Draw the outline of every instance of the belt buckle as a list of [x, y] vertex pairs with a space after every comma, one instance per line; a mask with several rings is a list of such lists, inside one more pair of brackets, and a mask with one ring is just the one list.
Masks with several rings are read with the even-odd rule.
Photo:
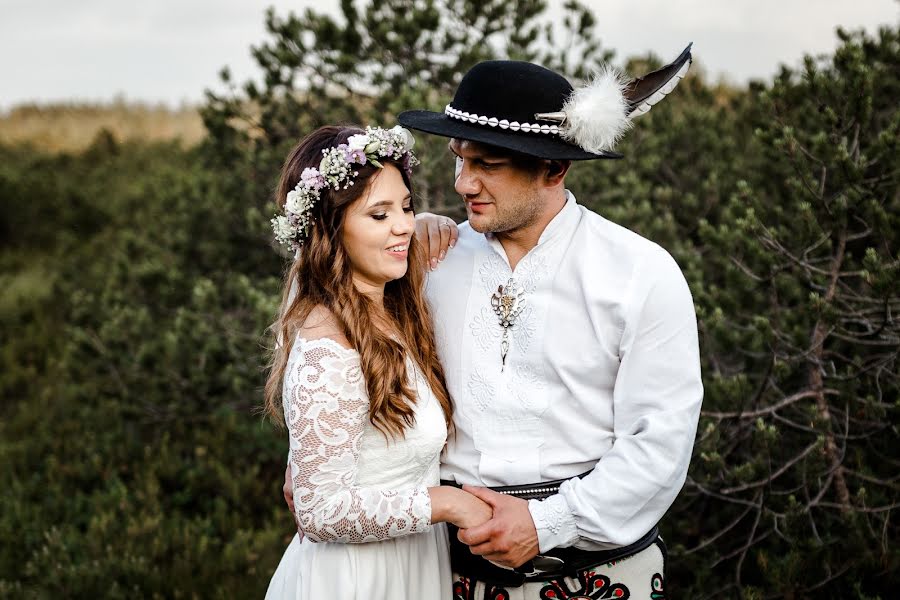
[[531, 572], [525, 572], [517, 569], [518, 572], [526, 577], [536, 576], [548, 573], [562, 572], [565, 565], [565, 560], [556, 557], [538, 554], [529, 561], [531, 568]]

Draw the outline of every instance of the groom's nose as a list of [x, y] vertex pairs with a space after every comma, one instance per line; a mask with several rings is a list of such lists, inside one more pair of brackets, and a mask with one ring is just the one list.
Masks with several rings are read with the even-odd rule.
[[473, 171], [470, 163], [461, 158], [457, 158], [456, 171], [455, 189], [457, 193], [464, 197], [478, 196], [482, 188], [480, 180]]

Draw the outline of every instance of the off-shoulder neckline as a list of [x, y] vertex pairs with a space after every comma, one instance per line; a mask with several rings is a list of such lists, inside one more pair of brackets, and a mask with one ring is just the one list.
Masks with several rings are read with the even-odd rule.
[[[296, 339], [306, 345], [313, 345], [317, 343], [321, 343], [339, 351], [343, 353], [358, 356], [359, 354], [357, 350], [352, 348], [348, 348], [333, 339], [326, 336], [310, 339], [298, 334]], [[391, 335], [390, 337], [396, 341], [400, 341], [397, 336]], [[407, 356], [407, 360], [412, 357]]]
[[297, 337], [304, 345], [311, 345], [320, 344], [328, 346], [345, 354], [358, 355], [358, 351], [352, 348], [349, 348], [344, 346], [335, 340], [328, 337], [321, 337], [312, 339], [306, 338], [298, 334]]

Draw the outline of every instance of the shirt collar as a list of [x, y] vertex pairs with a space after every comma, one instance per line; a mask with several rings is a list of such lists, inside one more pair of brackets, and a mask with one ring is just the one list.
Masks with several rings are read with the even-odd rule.
[[[551, 241], [563, 238], [575, 228], [580, 220], [580, 212], [575, 197], [569, 190], [565, 190], [566, 201], [563, 207], [546, 226], [540, 237], [536, 246], [529, 253]], [[487, 232], [484, 236], [489, 246], [509, 265], [508, 258], [502, 245], [493, 233]]]
[[564, 235], [574, 228], [579, 219], [579, 213], [576, 200], [574, 196], [569, 190], [565, 190], [566, 201], [563, 207], [544, 229], [538, 241], [538, 245], [540, 245]]
[[[539, 238], [537, 245], [540, 245], [558, 237], [576, 226], [579, 219], [579, 213], [576, 200], [574, 196], [567, 188], [565, 192], [566, 201], [563, 207], [553, 218], [544, 229]], [[484, 235], [490, 244], [498, 248], [502, 247], [496, 237], [492, 232], [486, 232]]]

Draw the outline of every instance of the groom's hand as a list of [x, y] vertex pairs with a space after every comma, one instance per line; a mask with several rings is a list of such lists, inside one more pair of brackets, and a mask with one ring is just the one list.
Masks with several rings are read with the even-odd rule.
[[283, 488], [283, 495], [291, 513], [291, 514], [295, 514], [295, 509], [293, 499], [293, 490], [291, 472], [291, 467], [288, 465], [285, 472], [285, 478]]
[[293, 518], [301, 539], [303, 538], [303, 533], [300, 529], [297, 519], [293, 499], [293, 488], [290, 465], [288, 465], [285, 472], [285, 478], [283, 488], [283, 495]]
[[465, 485], [463, 489], [479, 498], [491, 506], [493, 510], [493, 517], [482, 525], [459, 531], [458, 539], [470, 547], [470, 551], [502, 566], [514, 568], [520, 566], [538, 554], [539, 547], [537, 533], [526, 500], [498, 493], [486, 488]]

